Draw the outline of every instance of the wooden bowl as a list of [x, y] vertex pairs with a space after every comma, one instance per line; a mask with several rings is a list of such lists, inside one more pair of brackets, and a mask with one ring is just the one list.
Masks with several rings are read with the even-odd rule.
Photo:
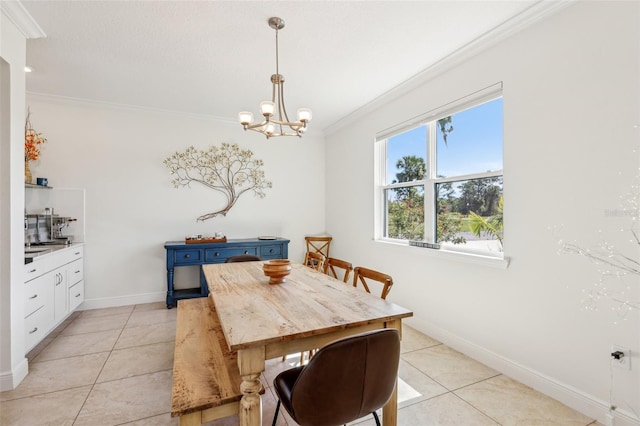
[[277, 260], [272, 260], [266, 261], [263, 265], [263, 270], [264, 274], [270, 278], [269, 284], [278, 284], [286, 282], [286, 276], [290, 274], [291, 269], [292, 269], [290, 260], [286, 259], [279, 259]]

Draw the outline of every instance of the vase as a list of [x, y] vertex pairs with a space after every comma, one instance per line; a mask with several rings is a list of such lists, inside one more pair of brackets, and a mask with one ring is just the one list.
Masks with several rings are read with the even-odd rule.
[[31, 184], [32, 182], [32, 174], [29, 167], [29, 162], [27, 161], [25, 161], [25, 183], [27, 183]]

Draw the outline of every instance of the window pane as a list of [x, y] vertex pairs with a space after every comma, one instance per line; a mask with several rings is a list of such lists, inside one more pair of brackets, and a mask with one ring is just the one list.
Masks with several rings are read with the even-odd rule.
[[387, 158], [386, 171], [387, 169], [386, 183], [407, 182], [423, 179], [426, 173], [426, 160], [427, 126], [421, 126], [416, 128], [392, 137], [387, 140]]
[[390, 238], [410, 240], [422, 240], [424, 237], [424, 186], [410, 186], [410, 187], [390, 189], [385, 189], [386, 209], [386, 222], [385, 237]]
[[444, 177], [460, 176], [467, 174], [503, 170], [502, 97], [447, 117], [436, 122], [437, 144], [437, 176]]
[[464, 244], [469, 247], [483, 250], [502, 251], [503, 224], [502, 219], [503, 181], [502, 177], [494, 177], [447, 183], [436, 184], [437, 210], [436, 226], [437, 243]]

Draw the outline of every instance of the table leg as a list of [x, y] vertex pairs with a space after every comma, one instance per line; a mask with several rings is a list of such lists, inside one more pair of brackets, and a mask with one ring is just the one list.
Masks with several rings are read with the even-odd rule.
[[261, 426], [262, 422], [262, 406], [261, 397], [259, 392], [262, 387], [259, 377], [261, 373], [265, 370], [265, 347], [258, 347], [256, 348], [243, 349], [238, 351], [238, 363], [240, 374], [242, 380], [240, 388], [243, 395], [239, 405], [239, 420], [240, 426]]
[[[398, 381], [396, 377], [396, 382], [391, 396], [389, 400], [383, 407], [383, 419], [382, 424], [386, 426], [397, 426], [398, 399], [397, 393], [398, 391]], [[385, 324], [386, 328], [395, 328], [402, 332], [401, 320], [396, 320], [394, 321], [390, 321]]]
[[397, 426], [397, 410], [398, 412], [397, 403], [397, 379], [395, 387], [394, 385], [394, 390], [388, 402], [383, 406], [382, 415], [383, 419], [382, 424], [386, 426]]
[[199, 411], [180, 416], [179, 425], [182, 426], [198, 426], [202, 424], [201, 419], [201, 412]]

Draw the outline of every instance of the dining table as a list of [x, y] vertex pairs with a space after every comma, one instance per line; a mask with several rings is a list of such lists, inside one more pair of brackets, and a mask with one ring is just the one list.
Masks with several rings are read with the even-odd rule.
[[[257, 426], [262, 424], [262, 405], [260, 390], [268, 385], [260, 383], [260, 375], [265, 369], [265, 361], [286, 355], [319, 348], [338, 339], [380, 328], [395, 328], [402, 332], [402, 319], [414, 315], [410, 310], [383, 299], [301, 264], [293, 264], [285, 282], [278, 284], [269, 284], [269, 278], [263, 272], [263, 261], [203, 265], [202, 270], [229, 349], [237, 352], [237, 359], [241, 380], [240, 390], [243, 395], [239, 405], [239, 421], [241, 426]], [[383, 425], [394, 426], [397, 422], [397, 382], [390, 400], [383, 406]]]

